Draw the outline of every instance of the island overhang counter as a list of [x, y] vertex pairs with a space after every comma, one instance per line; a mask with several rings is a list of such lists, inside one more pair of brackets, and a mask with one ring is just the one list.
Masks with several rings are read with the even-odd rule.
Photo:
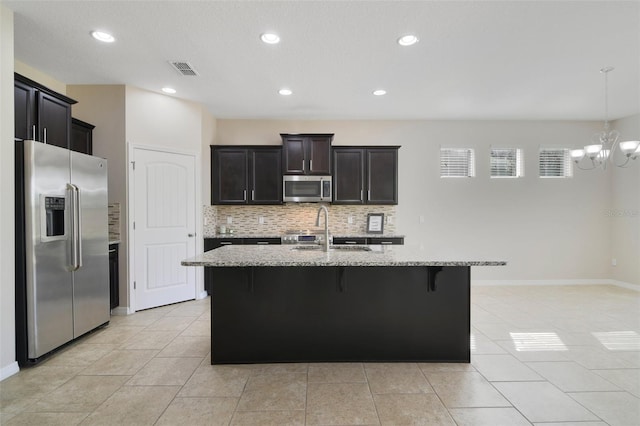
[[225, 246], [182, 261], [183, 266], [202, 266], [212, 268], [213, 280], [211, 299], [211, 363], [330, 362], [371, 361], [470, 362], [470, 267], [475, 266], [504, 266], [506, 261], [482, 260], [434, 260], [418, 246], [369, 246], [365, 248], [331, 249], [327, 252], [317, 249], [304, 249], [283, 245], [262, 246]]

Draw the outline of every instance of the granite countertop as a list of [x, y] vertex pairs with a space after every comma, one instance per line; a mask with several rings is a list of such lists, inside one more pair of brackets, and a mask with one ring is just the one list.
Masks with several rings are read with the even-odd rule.
[[[214, 239], [212, 238], [221, 239], [246, 238], [280, 238], [283, 236], [281, 234], [275, 235], [263, 235], [235, 233], [231, 234], [228, 233], [224, 234], [216, 234], [212, 236], [205, 236], [204, 239]], [[343, 234], [345, 235], [337, 234], [331, 234], [330, 233], [331, 237], [346, 238], [404, 238], [404, 235], [388, 234], [364, 234]]]
[[338, 249], [327, 252], [316, 249], [294, 249], [301, 246], [279, 245], [253, 246], [240, 245], [228, 245], [182, 261], [183, 266], [241, 267], [252, 266], [501, 266], [506, 265], [506, 261], [450, 259], [437, 257], [420, 246], [410, 245], [402, 245], [390, 246], [374, 245], [368, 246], [372, 251], [362, 251], [353, 249], [361, 246], [347, 246], [348, 248]]

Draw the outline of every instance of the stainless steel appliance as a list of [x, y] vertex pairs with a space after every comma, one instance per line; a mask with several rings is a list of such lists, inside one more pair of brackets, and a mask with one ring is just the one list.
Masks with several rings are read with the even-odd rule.
[[16, 294], [17, 356], [20, 364], [37, 361], [43, 355], [109, 321], [110, 317], [109, 284], [107, 186], [107, 160], [34, 141], [16, 142]]
[[332, 202], [332, 176], [294, 175], [283, 175], [283, 202]]
[[281, 244], [303, 244], [316, 245], [323, 244], [324, 240], [324, 230], [287, 230], [285, 235], [281, 236]]

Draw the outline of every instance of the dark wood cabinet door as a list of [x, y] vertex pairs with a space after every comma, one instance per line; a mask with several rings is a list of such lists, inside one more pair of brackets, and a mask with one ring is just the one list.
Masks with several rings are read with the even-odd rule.
[[394, 148], [371, 148], [366, 151], [367, 161], [367, 191], [366, 198], [368, 204], [398, 204], [398, 199], [397, 181], [398, 167], [397, 155], [398, 150]]
[[34, 129], [36, 113], [36, 102], [35, 98], [36, 90], [31, 86], [19, 81], [14, 81], [15, 129], [15, 138], [22, 140], [29, 140], [34, 138]]
[[312, 136], [306, 140], [307, 146], [308, 169], [307, 174], [320, 175], [331, 175], [331, 137], [321, 136], [318, 137]]
[[92, 156], [92, 132], [95, 126], [74, 118], [72, 120], [71, 129], [70, 148], [71, 150], [87, 154]]
[[119, 244], [109, 244], [109, 271], [110, 293], [110, 308], [113, 309], [119, 305], [119, 267], [118, 252]]
[[333, 166], [334, 170], [333, 177], [333, 204], [364, 204], [364, 193], [363, 189], [364, 179], [364, 150], [357, 148], [334, 148], [333, 153]]
[[273, 148], [258, 148], [250, 150], [251, 166], [251, 192], [249, 195], [249, 204], [282, 204], [282, 150], [279, 146]]
[[37, 92], [38, 102], [38, 125], [39, 133], [37, 140], [53, 145], [69, 149], [71, 116], [71, 105], [68, 103], [46, 93]]
[[282, 155], [283, 163], [282, 174], [306, 174], [308, 165], [307, 166], [305, 159], [305, 137], [299, 136], [282, 136], [283, 140]]
[[247, 149], [219, 148], [214, 148], [212, 151], [212, 175], [211, 173], [212, 201], [213, 204], [247, 204], [248, 162]]

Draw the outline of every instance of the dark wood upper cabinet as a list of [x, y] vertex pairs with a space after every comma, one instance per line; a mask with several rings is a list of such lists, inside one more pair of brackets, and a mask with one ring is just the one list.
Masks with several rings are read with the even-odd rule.
[[398, 172], [398, 146], [389, 146], [387, 147], [333, 147], [333, 185], [334, 191], [333, 204], [398, 204], [397, 176]]
[[371, 148], [366, 150], [367, 169], [367, 191], [366, 198], [368, 204], [398, 204], [398, 190], [397, 186], [398, 178], [398, 148]]
[[71, 128], [71, 105], [76, 103], [76, 101], [61, 94], [53, 91], [36, 82], [16, 73], [14, 77], [15, 139], [31, 139], [66, 148], [70, 148]]
[[334, 147], [333, 152], [333, 162], [334, 166], [333, 181], [333, 204], [364, 204], [364, 187], [365, 153], [363, 149], [357, 148], [343, 148]]
[[71, 130], [70, 147], [71, 150], [87, 154], [92, 156], [92, 133], [95, 126], [80, 120], [72, 118]]
[[227, 146], [212, 146], [212, 171], [211, 175], [212, 199], [212, 204], [282, 204], [282, 180], [281, 171], [282, 151], [280, 146], [239, 146], [235, 147]]
[[283, 143], [282, 152], [283, 163], [282, 172], [284, 174], [317, 175], [331, 175], [331, 143], [333, 138], [333, 134], [281, 134]]

